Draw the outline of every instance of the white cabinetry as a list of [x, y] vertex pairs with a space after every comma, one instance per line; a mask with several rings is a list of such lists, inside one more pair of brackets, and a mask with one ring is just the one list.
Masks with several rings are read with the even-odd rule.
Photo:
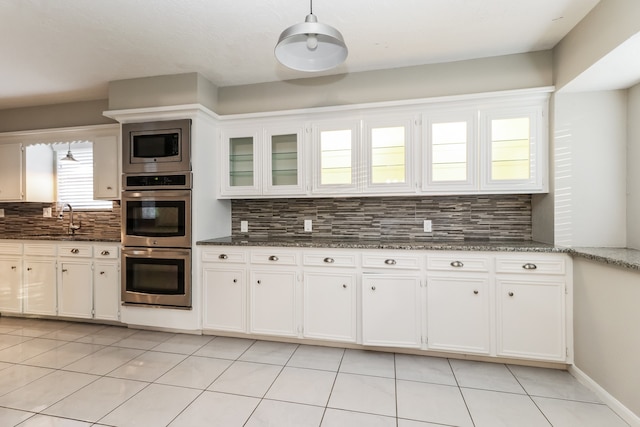
[[120, 149], [120, 145], [119, 138], [114, 135], [93, 138], [93, 191], [95, 200], [113, 200], [120, 199], [121, 160], [119, 155]]
[[27, 314], [50, 315], [57, 315], [56, 268], [56, 252], [57, 248], [55, 244], [39, 243], [24, 243], [24, 271], [23, 294], [24, 298], [23, 307], [23, 312]]
[[299, 310], [300, 306], [298, 299], [300, 295], [299, 286], [300, 271], [298, 267], [298, 254], [294, 251], [261, 251], [257, 250], [251, 252], [249, 316], [250, 320], [250, 332], [260, 334], [295, 337], [299, 336]]
[[427, 265], [427, 326], [428, 348], [434, 350], [453, 351], [467, 353], [490, 354], [491, 350], [492, 305], [492, 288], [489, 281], [489, 271], [491, 267], [491, 259], [488, 255], [479, 257], [467, 254], [451, 253], [428, 256]]
[[119, 248], [117, 245], [94, 245], [94, 252], [93, 283], [93, 316], [95, 319], [117, 321], [120, 319], [120, 303], [121, 302]]
[[13, 313], [22, 313], [22, 244], [9, 242], [5, 243], [0, 242], [0, 313], [10, 312]]
[[363, 269], [362, 280], [362, 344], [367, 345], [418, 348], [422, 345], [423, 308], [425, 304], [422, 291], [422, 283], [420, 271], [423, 267], [423, 256], [416, 254], [407, 255], [400, 251], [390, 252], [367, 252], [362, 255], [362, 265]]
[[357, 294], [356, 290], [357, 276], [356, 271], [357, 253], [336, 250], [303, 251], [304, 279], [303, 336], [310, 338], [335, 341], [356, 342], [357, 336], [357, 327], [356, 304]]
[[22, 181], [23, 177], [22, 168], [22, 145], [19, 143], [6, 143], [0, 145], [0, 201], [18, 201], [22, 199]]
[[566, 296], [569, 292], [569, 281], [565, 274], [568, 259], [536, 255], [530, 256], [496, 257], [497, 327], [497, 354], [501, 356], [563, 361], [570, 355], [567, 344], [566, 311]]
[[303, 166], [305, 162], [305, 129], [302, 123], [289, 122], [260, 125], [253, 121], [247, 121], [247, 125], [228, 125], [222, 133], [221, 197], [244, 196], [278, 196], [303, 195], [307, 192], [305, 170]]
[[247, 258], [247, 251], [233, 248], [216, 247], [202, 250], [201, 260], [202, 264], [202, 275], [204, 298], [204, 309], [203, 328], [217, 330], [237, 332], [246, 332], [247, 300], [247, 286], [246, 282], [247, 274], [246, 264]]

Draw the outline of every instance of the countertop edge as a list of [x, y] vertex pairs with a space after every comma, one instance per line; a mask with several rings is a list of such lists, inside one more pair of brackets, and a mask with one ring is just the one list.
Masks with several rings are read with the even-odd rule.
[[588, 248], [571, 248], [571, 255], [604, 264], [620, 267], [631, 270], [640, 271], [640, 251], [634, 249], [620, 248], [607, 248], [592, 247]]

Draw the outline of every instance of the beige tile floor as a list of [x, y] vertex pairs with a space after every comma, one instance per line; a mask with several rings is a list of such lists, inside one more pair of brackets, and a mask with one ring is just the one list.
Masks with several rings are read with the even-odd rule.
[[219, 337], [175, 334], [69, 322], [0, 317], [0, 426], [57, 427], [95, 426], [248, 427], [353, 427], [503, 426], [604, 427], [628, 426], [611, 409], [599, 402], [596, 396], [565, 371], [428, 357]]

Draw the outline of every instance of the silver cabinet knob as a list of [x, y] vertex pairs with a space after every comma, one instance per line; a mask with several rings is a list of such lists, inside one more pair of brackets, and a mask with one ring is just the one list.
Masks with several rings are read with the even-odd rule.
[[523, 265], [522, 268], [526, 270], [533, 270], [537, 269], [537, 265], [532, 263], [527, 263]]
[[67, 269], [62, 269], [61, 271], [64, 273], [68, 271]]
[[476, 296], [479, 292], [478, 290], [474, 290], [473, 292]]
[[257, 284], [261, 284], [261, 280], [257, 280]]
[[462, 262], [458, 261], [454, 261], [450, 263], [451, 266], [455, 268], [460, 268], [464, 266], [464, 264]]
[[104, 271], [100, 271], [99, 274], [101, 275], [105, 275], [105, 272]]
[[278, 261], [279, 258], [277, 256], [273, 255], [269, 257], [268, 260], [271, 261]]
[[375, 288], [377, 287], [373, 286], [370, 288], [374, 291], [377, 289]]
[[108, 191], [109, 190], [112, 190], [114, 188], [111, 186], [107, 186]]
[[101, 253], [102, 256], [106, 256], [110, 255], [110, 251], [107, 250], [103, 250]]
[[396, 265], [396, 260], [392, 259], [388, 259], [384, 261], [385, 264], [390, 265]]
[[508, 295], [511, 297], [515, 296], [514, 295], [514, 293], [512, 292], [508, 292]]
[[348, 287], [346, 286], [348, 285], [344, 284], [341, 286], [346, 289]]
[[237, 279], [233, 279], [233, 283], [237, 283], [239, 281]]
[[15, 266], [11, 266], [12, 271], [13, 270], [16, 270], [18, 268]]
[[32, 269], [33, 268], [29, 267], [28, 266], [27, 271], [32, 271]]
[[220, 254], [218, 257], [219, 259], [224, 260], [228, 259], [228, 256], [225, 254]]
[[327, 257], [326, 259], [325, 257], [323, 261], [326, 263], [334, 263], [334, 259], [333, 258]]

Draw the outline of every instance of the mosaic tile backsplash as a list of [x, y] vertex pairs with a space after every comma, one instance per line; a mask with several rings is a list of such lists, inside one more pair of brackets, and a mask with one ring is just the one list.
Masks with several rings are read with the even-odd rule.
[[[58, 218], [58, 214], [55, 203], [31, 203], [17, 202], [15, 203], [0, 203], [0, 209], [4, 209], [4, 217], [0, 219], [0, 238], [15, 238], [44, 235], [49, 236], [68, 236], [69, 214], [68, 210], [65, 211], [62, 219]], [[112, 211], [80, 211], [74, 210], [74, 223], [81, 223], [81, 228], [76, 231], [75, 235], [97, 240], [109, 240], [120, 239], [121, 216], [120, 201], [114, 201]], [[43, 218], [43, 208], [52, 208], [52, 218]]]
[[[443, 241], [500, 240], [530, 241], [532, 237], [532, 212], [530, 195], [474, 195], [470, 196], [402, 197], [323, 198], [240, 200], [232, 200], [232, 233], [235, 238], [249, 235], [240, 231], [240, 220], [249, 221], [249, 231], [252, 238], [310, 237], [319, 239], [344, 238], [370, 239], [396, 241]], [[305, 218], [313, 220], [313, 231], [309, 233], [303, 231]], [[423, 222], [426, 218], [432, 221], [432, 233], [423, 232]]]

